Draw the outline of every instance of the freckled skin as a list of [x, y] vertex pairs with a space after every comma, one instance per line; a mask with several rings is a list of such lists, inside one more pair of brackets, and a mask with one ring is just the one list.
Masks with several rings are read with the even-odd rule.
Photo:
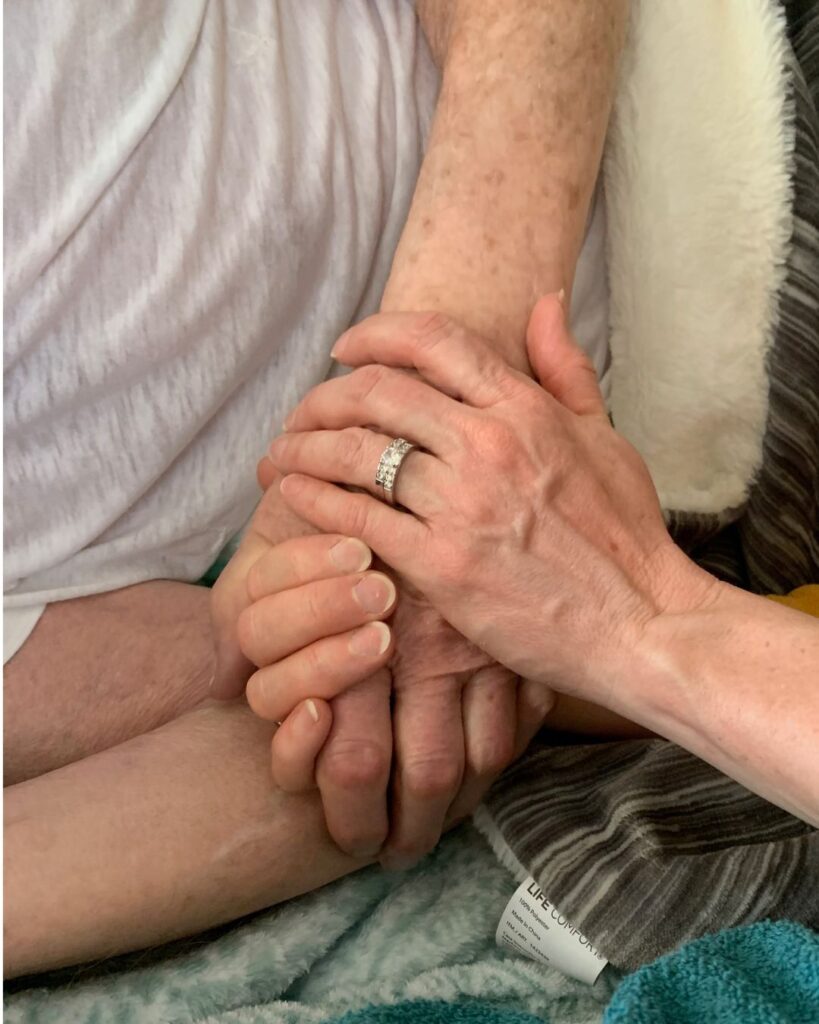
[[[488, 339], [512, 366], [531, 373], [525, 346], [525, 328], [535, 302], [543, 293], [563, 289], [570, 293], [612, 101], [617, 63], [624, 36], [628, 0], [455, 0], [418, 0], [416, 9], [437, 63], [443, 67], [442, 87], [422, 171], [382, 303], [382, 310], [434, 310], [446, 313]], [[601, 709], [568, 698], [561, 701], [553, 727], [640, 735], [640, 730]]]
[[497, 168], [484, 175], [484, 180], [487, 185], [491, 187], [497, 187], [503, 184], [505, 180], [505, 174], [501, 169]]
[[[617, 61], [623, 41], [628, 0], [480, 0], [419, 0], [417, 10], [435, 58], [446, 66], [426, 157], [408, 221], [381, 306], [384, 310], [437, 308], [489, 338], [515, 367], [529, 371], [523, 343], [528, 316], [538, 295], [563, 288], [570, 292], [600, 158], [614, 90]], [[440, 285], [441, 267], [446, 272], [445, 302]]]

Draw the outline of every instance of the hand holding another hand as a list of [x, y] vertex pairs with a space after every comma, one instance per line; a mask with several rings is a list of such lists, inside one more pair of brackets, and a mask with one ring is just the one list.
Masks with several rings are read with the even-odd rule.
[[[292, 509], [317, 527], [359, 537], [425, 596], [449, 623], [515, 673], [621, 711], [617, 690], [648, 622], [661, 613], [683, 610], [706, 601], [712, 582], [676, 548], [666, 530], [654, 487], [641, 457], [610, 425], [592, 367], [567, 333], [561, 300], [551, 295], [536, 306], [528, 330], [529, 356], [543, 387], [510, 368], [484, 343], [444, 317], [426, 314], [382, 314], [351, 328], [338, 342], [334, 355], [356, 371], [316, 387], [289, 418], [288, 433], [272, 444], [269, 457], [284, 476], [280, 490]], [[342, 490], [334, 483], [352, 484], [375, 494], [374, 469], [385, 446], [398, 435], [420, 446], [404, 462], [395, 488], [402, 508], [391, 508], [370, 495]], [[410, 379], [400, 368], [416, 368], [424, 380]]]
[[[363, 543], [333, 535], [308, 535], [280, 541], [278, 477], [269, 461], [259, 466], [259, 483], [267, 489], [241, 545], [213, 589], [213, 613], [220, 654], [219, 696], [237, 696], [247, 683], [247, 700], [259, 716], [281, 723], [272, 741], [273, 777], [289, 793], [320, 789], [330, 833], [344, 851], [366, 860], [380, 852], [385, 865], [407, 867], [435, 845], [444, 827], [472, 812], [495, 776], [523, 751], [553, 702], [545, 688], [522, 684], [449, 626], [421, 595], [399, 581], [400, 599], [396, 608], [396, 588], [383, 574], [367, 571], [372, 555]], [[391, 616], [391, 627], [375, 620]]]

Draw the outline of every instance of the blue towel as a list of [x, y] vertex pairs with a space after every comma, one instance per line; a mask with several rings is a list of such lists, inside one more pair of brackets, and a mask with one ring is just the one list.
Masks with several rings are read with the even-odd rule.
[[819, 935], [789, 921], [765, 922], [728, 930], [696, 940], [640, 969], [623, 980], [605, 1013], [604, 1024], [817, 1024], [819, 1020]]

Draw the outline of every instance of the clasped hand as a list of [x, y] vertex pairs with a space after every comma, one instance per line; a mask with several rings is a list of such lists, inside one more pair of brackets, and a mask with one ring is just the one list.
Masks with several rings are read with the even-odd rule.
[[[540, 301], [527, 332], [530, 360], [543, 386], [512, 370], [485, 342], [444, 317], [426, 314], [380, 314], [349, 330], [333, 352], [355, 372], [316, 387], [291, 415], [287, 433], [272, 443], [261, 477], [267, 485], [281, 472], [280, 495], [300, 517], [328, 534], [273, 546], [246, 576], [252, 602], [238, 623], [242, 648], [259, 670], [251, 677], [246, 695], [257, 714], [285, 722], [274, 737], [274, 775], [283, 788], [302, 789], [313, 785], [315, 757], [336, 747], [351, 765], [390, 729], [389, 677], [381, 665], [392, 671], [392, 766], [390, 824], [382, 862], [404, 868], [434, 844], [446, 822], [471, 810], [493, 777], [524, 748], [552, 703], [551, 687], [613, 707], [629, 656], [648, 620], [680, 599], [674, 578], [686, 562], [668, 537], [653, 486], [640, 456], [610, 427], [593, 369], [565, 330], [562, 303], [554, 296]], [[316, 770], [331, 834], [349, 851], [371, 857], [385, 839], [388, 765], [377, 773], [324, 781]], [[382, 450], [398, 435], [420, 446], [405, 459], [395, 488], [400, 508], [390, 508], [375, 496], [374, 471]], [[372, 550], [398, 582], [398, 603], [391, 630], [375, 621], [392, 613], [396, 595], [385, 575], [366, 572]], [[347, 569], [331, 564], [331, 551], [350, 553]], [[526, 698], [516, 695], [512, 673], [527, 680]], [[364, 587], [378, 596], [366, 608], [357, 597]], [[303, 611], [299, 626], [288, 627], [294, 607]]]
[[[382, 560], [405, 578], [464, 636], [518, 675], [610, 707], [647, 624], [659, 614], [697, 605], [709, 580], [678, 549], [667, 532], [654, 486], [641, 456], [611, 427], [592, 366], [566, 331], [562, 303], [553, 295], [536, 305], [528, 330], [529, 358], [543, 386], [509, 367], [485, 342], [444, 317], [412, 314], [378, 315], [348, 330], [335, 346], [334, 357], [356, 369], [347, 376], [325, 382], [307, 395], [287, 421], [287, 433], [272, 443], [269, 457], [284, 476], [280, 491], [292, 509], [315, 526], [363, 539]], [[408, 455], [398, 477], [396, 496], [403, 508], [392, 508], [376, 499], [372, 468], [386, 444], [395, 436], [405, 437], [423, 449]], [[352, 485], [371, 494], [343, 490], [338, 484]], [[399, 372], [415, 368], [421, 380]]]

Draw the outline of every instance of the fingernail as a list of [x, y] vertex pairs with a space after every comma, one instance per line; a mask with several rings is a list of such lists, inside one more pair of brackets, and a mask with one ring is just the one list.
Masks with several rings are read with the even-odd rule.
[[346, 336], [348, 332], [346, 331], [342, 333], [334, 344], [330, 352], [330, 357], [334, 359], [338, 359], [338, 353]]
[[317, 707], [315, 703], [312, 699], [307, 699], [305, 702], [305, 706], [314, 723], [318, 723], [320, 715]]
[[384, 612], [394, 601], [396, 594], [395, 586], [389, 578], [379, 573], [368, 575], [358, 582], [353, 589], [353, 593], [357, 602], [363, 610], [371, 614], [379, 614]]
[[282, 428], [284, 432], [290, 430], [295, 417], [295, 412], [291, 412], [285, 419], [282, 424]]
[[361, 541], [353, 538], [345, 538], [333, 545], [330, 550], [330, 557], [336, 567], [343, 572], [359, 572], [368, 568], [372, 557], [370, 549]]
[[374, 860], [378, 855], [382, 847], [380, 846], [370, 847], [356, 848], [348, 851], [353, 858], [364, 860]]
[[349, 650], [355, 655], [367, 657], [376, 657], [384, 653], [389, 645], [391, 637], [390, 627], [381, 622], [374, 622], [360, 628], [353, 633], [349, 641]]
[[561, 288], [557, 294], [558, 301], [560, 302], [561, 306], [565, 306], [565, 289]]
[[519, 695], [519, 700], [526, 702], [535, 712], [545, 716], [554, 709], [556, 701], [555, 693], [546, 685], [530, 679], [525, 679], [521, 681], [518, 697]]

